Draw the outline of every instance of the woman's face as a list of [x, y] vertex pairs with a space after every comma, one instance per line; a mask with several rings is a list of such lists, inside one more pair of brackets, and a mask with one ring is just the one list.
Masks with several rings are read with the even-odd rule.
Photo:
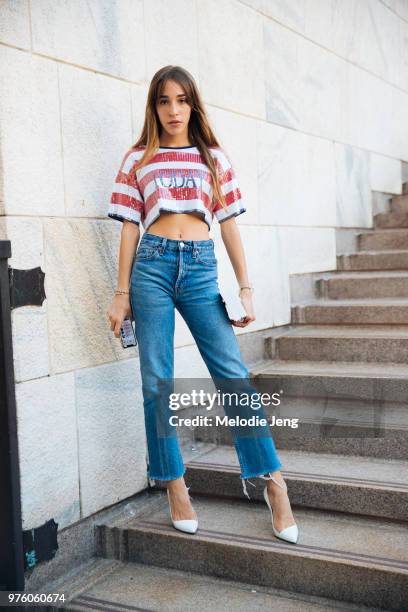
[[184, 140], [188, 141], [188, 125], [191, 113], [191, 108], [187, 102], [187, 97], [181, 85], [174, 81], [168, 80], [165, 85], [156, 105], [156, 109], [163, 129], [163, 134], [171, 139], [175, 138], [179, 141]]

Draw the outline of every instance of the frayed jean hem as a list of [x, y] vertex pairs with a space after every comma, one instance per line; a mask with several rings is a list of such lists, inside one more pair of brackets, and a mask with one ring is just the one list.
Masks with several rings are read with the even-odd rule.
[[148, 474], [147, 477], [150, 485], [152, 483], [154, 484], [156, 480], [159, 481], [168, 481], [175, 480], [184, 476], [186, 472], [186, 468], [181, 474], [173, 476], [156, 476]]

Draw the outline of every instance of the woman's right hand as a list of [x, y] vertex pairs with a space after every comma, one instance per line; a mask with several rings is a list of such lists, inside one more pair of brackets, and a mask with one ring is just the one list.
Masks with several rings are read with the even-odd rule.
[[110, 321], [111, 330], [114, 331], [115, 337], [120, 338], [120, 329], [125, 318], [131, 317], [132, 314], [129, 296], [128, 294], [115, 294], [114, 298], [112, 302], [107, 311], [107, 315]]

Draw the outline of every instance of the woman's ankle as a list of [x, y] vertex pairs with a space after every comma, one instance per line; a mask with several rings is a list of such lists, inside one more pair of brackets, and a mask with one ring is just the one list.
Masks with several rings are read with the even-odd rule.
[[168, 487], [170, 493], [184, 490], [186, 487], [184, 479], [184, 476], [182, 476], [178, 478], [173, 480], [169, 480], [167, 483], [167, 489]]
[[283, 491], [287, 492], [287, 486], [285, 481], [280, 471], [272, 472], [265, 475], [266, 484], [268, 493], [274, 494]]

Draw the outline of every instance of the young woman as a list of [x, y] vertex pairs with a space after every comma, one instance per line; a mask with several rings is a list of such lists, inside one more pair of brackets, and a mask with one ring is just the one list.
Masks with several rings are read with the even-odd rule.
[[[199, 524], [184, 481], [185, 469], [178, 442], [176, 427], [169, 425], [170, 410], [162, 384], [173, 379], [175, 307], [179, 311], [191, 331], [212, 378], [226, 388], [228, 380], [238, 381], [238, 386], [249, 379], [232, 326], [245, 327], [255, 318], [243, 247], [235, 217], [245, 210], [234, 171], [226, 154], [220, 146], [211, 128], [196, 84], [189, 72], [178, 66], [165, 66], [155, 74], [149, 88], [144, 126], [140, 138], [125, 154], [117, 175], [107, 216], [123, 222], [119, 256], [118, 288], [107, 313], [112, 330], [117, 338], [123, 319], [133, 315], [138, 340], [149, 464], [148, 477], [152, 480], [166, 481], [172, 522], [176, 528], [194, 534]], [[232, 432], [242, 472], [241, 476], [244, 492], [248, 496], [244, 479], [258, 477], [266, 480], [264, 498], [271, 512], [273, 532], [277, 537], [296, 544], [298, 529], [293, 517], [285, 483], [280, 472], [281, 465], [268, 426], [259, 426], [242, 436], [240, 427]], [[221, 235], [231, 261], [240, 288], [239, 293], [246, 315], [241, 321], [230, 321], [217, 285], [217, 262], [209, 232], [214, 215], [221, 225]], [[137, 251], [141, 222], [145, 230]], [[234, 407], [226, 409], [228, 416], [234, 416]]]

